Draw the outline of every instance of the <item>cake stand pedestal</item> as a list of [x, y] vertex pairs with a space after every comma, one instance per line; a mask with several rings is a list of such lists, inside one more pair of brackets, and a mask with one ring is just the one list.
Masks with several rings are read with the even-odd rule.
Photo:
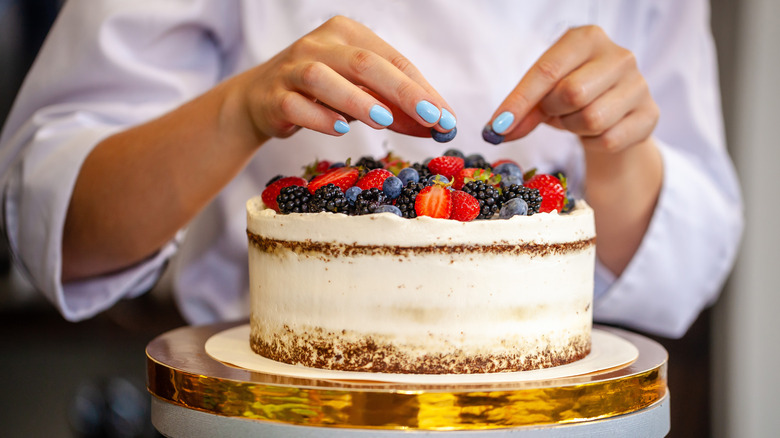
[[614, 328], [600, 327], [633, 343], [639, 351], [638, 359], [628, 366], [588, 374], [549, 380], [482, 384], [443, 384], [431, 385], [307, 379], [260, 373], [226, 365], [210, 357], [203, 348], [210, 336], [245, 322], [179, 328], [157, 337], [147, 347], [147, 385], [152, 397], [152, 422], [161, 433], [171, 438], [232, 437], [321, 437], [450, 436], [468, 438], [526, 437], [530, 438], [569, 437], [664, 437], [670, 430], [669, 396], [667, 386], [667, 352], [657, 343], [643, 336]]

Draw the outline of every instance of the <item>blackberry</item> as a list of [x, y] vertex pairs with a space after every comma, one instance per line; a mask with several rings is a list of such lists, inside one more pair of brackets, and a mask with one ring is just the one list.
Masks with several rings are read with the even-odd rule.
[[371, 170], [379, 168], [384, 168], [384, 165], [378, 160], [373, 157], [369, 156], [364, 156], [359, 159], [355, 165], [357, 167], [363, 167], [365, 173]]
[[425, 183], [419, 182], [410, 182], [405, 185], [396, 201], [395, 206], [400, 209], [404, 218], [413, 218], [417, 217], [415, 206], [416, 197], [425, 186]]
[[373, 187], [358, 193], [355, 203], [353, 213], [357, 215], [362, 215], [374, 213], [374, 212], [379, 205], [389, 204], [387, 197], [380, 189]]
[[479, 168], [489, 170], [493, 169], [490, 163], [480, 154], [471, 154], [465, 158], [465, 168]]
[[504, 189], [502, 196], [502, 202], [505, 203], [514, 198], [519, 198], [524, 200], [528, 206], [528, 210], [527, 215], [529, 216], [539, 212], [540, 205], [542, 201], [542, 197], [540, 194], [538, 189], [526, 187], [518, 184], [512, 184]]
[[480, 212], [477, 218], [480, 219], [489, 219], [501, 208], [501, 196], [498, 190], [494, 187], [480, 180], [477, 180], [466, 183], [461, 190], [473, 196], [479, 201], [480, 207]]
[[426, 164], [420, 163], [413, 163], [410, 167], [414, 168], [418, 173], [420, 182], [427, 181], [428, 179], [431, 175], [431, 173]]
[[309, 200], [311, 196], [307, 188], [300, 186], [289, 186], [281, 189], [280, 193], [277, 197], [277, 203], [282, 214], [297, 213], [303, 213], [308, 212], [309, 206]]
[[309, 200], [309, 212], [321, 212], [344, 213], [348, 213], [349, 203], [346, 197], [339, 187], [331, 183], [318, 188]]

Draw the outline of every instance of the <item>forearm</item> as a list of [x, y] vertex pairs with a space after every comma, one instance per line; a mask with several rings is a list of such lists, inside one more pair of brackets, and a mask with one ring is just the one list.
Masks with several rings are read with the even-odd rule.
[[649, 138], [640, 143], [617, 152], [609, 152], [586, 148], [585, 158], [586, 166], [585, 198], [595, 211], [596, 228], [598, 239], [597, 254], [601, 262], [616, 275], [620, 275], [629, 263], [639, 246], [651, 220], [662, 185], [663, 175], [663, 166], [660, 153], [653, 139]]
[[159, 118], [117, 134], [98, 144], [85, 161], [80, 171], [69, 206], [63, 236], [62, 282], [111, 272], [141, 261], [154, 253], [166, 243], [202, 209], [245, 165], [259, 145], [265, 141], [247, 123], [241, 112], [241, 97], [236, 95], [229, 83], [225, 83]]

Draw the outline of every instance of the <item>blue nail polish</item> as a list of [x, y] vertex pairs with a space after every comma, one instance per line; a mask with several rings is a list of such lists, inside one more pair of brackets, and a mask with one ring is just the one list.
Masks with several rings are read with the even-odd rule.
[[444, 133], [439, 132], [432, 128], [431, 131], [432, 138], [436, 141], [440, 143], [445, 143], [450, 141], [456, 137], [457, 133], [457, 126], [448, 132]]
[[454, 116], [446, 109], [442, 109], [441, 117], [439, 121], [439, 124], [443, 129], [448, 130], [453, 129], [456, 125], [456, 120]]
[[349, 125], [345, 122], [341, 120], [337, 120], [334, 124], [334, 130], [339, 133], [342, 134], [346, 134], [350, 129]]
[[497, 116], [494, 120], [492, 124], [492, 129], [495, 133], [500, 134], [504, 133], [514, 120], [514, 115], [510, 112], [505, 111]]
[[497, 145], [503, 142], [504, 136], [495, 133], [492, 128], [488, 125], [489, 126], [485, 126], [482, 132], [482, 136], [485, 141], [492, 144]]
[[377, 123], [383, 126], [390, 126], [393, 122], [393, 116], [388, 110], [383, 107], [379, 105], [374, 105], [371, 109], [369, 115], [372, 120]]
[[430, 123], [434, 123], [438, 121], [441, 114], [437, 107], [427, 101], [423, 100], [416, 105], [416, 111], [418, 115], [423, 118], [426, 122]]

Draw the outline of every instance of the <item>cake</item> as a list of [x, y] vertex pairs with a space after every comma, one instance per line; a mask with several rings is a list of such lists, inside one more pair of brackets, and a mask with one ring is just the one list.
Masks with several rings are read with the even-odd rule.
[[423, 374], [486, 373], [540, 369], [574, 362], [589, 354], [591, 343], [593, 279], [595, 254], [595, 232], [593, 210], [583, 201], [579, 201], [563, 215], [557, 211], [466, 221], [420, 216], [409, 218], [386, 212], [362, 215], [322, 212], [281, 214], [257, 197], [246, 202], [249, 256], [251, 348], [260, 355], [278, 362], [332, 370]]

